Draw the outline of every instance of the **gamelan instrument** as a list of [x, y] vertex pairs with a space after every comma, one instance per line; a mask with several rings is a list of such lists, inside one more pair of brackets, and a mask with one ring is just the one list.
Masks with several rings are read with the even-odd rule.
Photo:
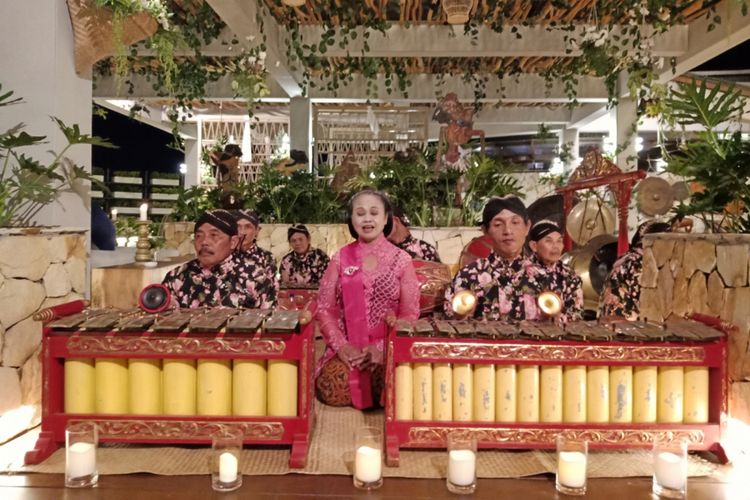
[[671, 184], [662, 178], [658, 177], [649, 177], [640, 181], [635, 188], [637, 206], [639, 211], [648, 216], [664, 215], [670, 210], [674, 202], [674, 195]]
[[725, 331], [710, 318], [695, 316], [697, 320], [677, 320], [659, 324], [644, 322], [573, 322], [561, 327], [557, 322], [525, 322], [520, 323], [434, 320], [398, 321], [388, 335], [386, 350], [386, 443], [388, 464], [398, 465], [400, 448], [442, 448], [450, 432], [474, 434], [480, 448], [554, 448], [557, 434], [588, 440], [592, 448], [650, 447], [655, 439], [687, 439], [690, 449], [710, 450], [722, 457], [719, 441], [727, 406], [727, 344]]
[[290, 467], [299, 468], [305, 464], [312, 419], [314, 349], [313, 326], [309, 321], [316, 305], [313, 301], [291, 310], [259, 310], [224, 308], [178, 309], [159, 314], [149, 314], [140, 310], [84, 309], [82, 302], [75, 310], [68, 307], [45, 315], [42, 346], [43, 372], [43, 408], [42, 431], [34, 449], [26, 454], [26, 464], [40, 463], [65, 442], [65, 428], [68, 423], [91, 422], [97, 424], [100, 441], [175, 444], [210, 443], [216, 432], [239, 431], [244, 443], [268, 445], [291, 444]]

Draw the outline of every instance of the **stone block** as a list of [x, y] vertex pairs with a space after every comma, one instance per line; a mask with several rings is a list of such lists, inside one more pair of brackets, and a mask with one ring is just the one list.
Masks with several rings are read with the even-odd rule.
[[19, 235], [15, 236], [0, 236], [0, 271], [7, 278], [22, 278], [34, 281], [40, 280], [49, 266], [50, 262], [46, 240], [43, 236], [34, 236]]
[[716, 316], [720, 316], [723, 306], [723, 301], [724, 283], [716, 270], [708, 276], [707, 283], [707, 303], [709, 311], [709, 314]]
[[683, 265], [686, 242], [682, 240], [676, 240], [674, 244], [673, 250], [670, 259], [670, 266], [672, 270], [674, 270], [679, 267], [684, 267]]
[[461, 239], [458, 235], [454, 237], [437, 241], [437, 245], [436, 247], [439, 255], [443, 263], [450, 264], [458, 264], [463, 247]]
[[[654, 238], [648, 238], [648, 241], [653, 243], [651, 248], [656, 260], [656, 263], [659, 268], [663, 267], [673, 254], [675, 244], [675, 240], [668, 240], [658, 239]], [[644, 239], [645, 244], [646, 239]]]
[[0, 387], [3, 387], [0, 391], [0, 415], [4, 414], [6, 411], [14, 409], [20, 406], [22, 401], [22, 396], [19, 377], [17, 369], [8, 367], [0, 367]]
[[658, 294], [660, 305], [660, 309], [663, 319], [666, 319], [672, 311], [674, 283], [674, 279], [669, 268], [665, 266], [659, 270], [658, 277], [658, 287], [656, 287]]
[[64, 296], [58, 297], [46, 297], [39, 308], [42, 309], [56, 305], [65, 303], [77, 300], [84, 300], [84, 295], [72, 292]]
[[714, 242], [709, 240], [700, 239], [687, 242], [685, 247], [683, 265], [689, 275], [692, 275], [697, 269], [707, 274], [713, 271], [716, 265], [716, 246]]
[[81, 235], [65, 235], [68, 252], [68, 258], [76, 257], [77, 258], [85, 261], [88, 257], [88, 253], [86, 249], [86, 239]]
[[71, 257], [64, 265], [65, 270], [69, 276], [72, 288], [75, 292], [82, 293], [86, 293], [86, 275], [87, 269], [86, 264], [86, 260], [78, 257]]
[[165, 240], [172, 240], [174, 239], [175, 231], [175, 223], [171, 223], [165, 222], [163, 225], [164, 236]]
[[8, 367], [21, 367], [33, 352], [38, 348], [41, 343], [42, 335], [42, 327], [41, 323], [32, 319], [32, 317], [29, 317], [7, 329], [2, 352], [2, 365]]
[[284, 225], [275, 225], [270, 235], [270, 242], [271, 246], [278, 246], [288, 242], [287, 237], [287, 230], [288, 226]]
[[745, 367], [747, 363], [748, 349], [750, 340], [747, 328], [738, 328], [737, 330], [730, 333], [728, 340], [728, 376], [731, 381], [743, 380], [745, 376]]
[[717, 268], [725, 284], [730, 287], [742, 287], [748, 285], [748, 261], [749, 247], [746, 245], [719, 245], [716, 247], [717, 259]]
[[671, 308], [671, 312], [675, 315], [679, 317], [685, 316], [689, 311], [689, 301], [688, 288], [689, 280], [681, 273], [675, 277], [673, 289], [673, 296]]
[[51, 263], [63, 262], [68, 259], [67, 236], [65, 235], [55, 235], [47, 238], [47, 243], [49, 259]]
[[708, 302], [707, 293], [706, 276], [701, 272], [695, 272], [689, 280], [688, 289], [689, 301], [690, 305], [688, 310], [693, 313], [708, 313]]
[[[641, 288], [656, 288], [660, 271], [653, 251], [648, 247], [644, 252], [642, 263]], [[668, 272], [669, 272], [668, 267], [661, 267]]]
[[45, 291], [42, 284], [23, 279], [6, 279], [0, 288], [0, 322], [8, 329], [19, 321], [28, 317], [39, 308], [45, 297]]
[[40, 345], [22, 366], [20, 380], [22, 400], [22, 404], [39, 406], [41, 403], [42, 368], [40, 356], [41, 350]]
[[67, 295], [72, 289], [72, 284], [69, 276], [62, 263], [52, 263], [49, 267], [42, 280], [46, 293], [47, 297], [57, 297]]
[[734, 382], [729, 385], [729, 415], [733, 418], [737, 419], [750, 426], [750, 382]]
[[640, 302], [640, 310], [639, 315], [640, 319], [646, 319], [650, 321], [655, 321], [659, 322], [664, 320], [666, 316], [663, 311], [660, 297], [658, 289], [652, 288], [654, 289], [641, 289]]

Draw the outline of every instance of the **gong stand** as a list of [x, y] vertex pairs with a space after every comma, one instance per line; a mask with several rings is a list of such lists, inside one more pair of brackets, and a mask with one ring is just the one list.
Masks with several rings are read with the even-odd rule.
[[[581, 178], [571, 182], [555, 191], [563, 195], [563, 207], [566, 220], [572, 208], [574, 193], [578, 191], [590, 189], [605, 185], [608, 185], [615, 198], [618, 209], [618, 257], [627, 252], [629, 246], [628, 237], [628, 228], [627, 224], [629, 204], [634, 186], [638, 181], [646, 176], [646, 172], [641, 171], [612, 173], [586, 178]], [[564, 234], [564, 247], [566, 252], [572, 250], [573, 242], [566, 227]]]

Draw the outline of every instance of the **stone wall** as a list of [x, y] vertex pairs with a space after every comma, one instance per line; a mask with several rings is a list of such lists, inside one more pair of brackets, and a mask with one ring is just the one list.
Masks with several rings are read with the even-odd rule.
[[[86, 231], [78, 229], [43, 229], [31, 234], [23, 230], [1, 229], [0, 235], [0, 389], [0, 442], [39, 422], [41, 397], [41, 366], [39, 356], [42, 332], [40, 323], [33, 320], [32, 315], [40, 309], [53, 305], [84, 298], [86, 291], [86, 277], [88, 256]], [[31, 406], [34, 412], [23, 412], [27, 417], [23, 419], [13, 418], [11, 423], [2, 416], [22, 406]]]
[[750, 424], [750, 358], [748, 350], [750, 346], [750, 256], [750, 234], [659, 234], [645, 236], [641, 296], [641, 317], [660, 321], [672, 315], [681, 316], [691, 313], [700, 313], [719, 317], [734, 324], [738, 331], [729, 338], [730, 414]]

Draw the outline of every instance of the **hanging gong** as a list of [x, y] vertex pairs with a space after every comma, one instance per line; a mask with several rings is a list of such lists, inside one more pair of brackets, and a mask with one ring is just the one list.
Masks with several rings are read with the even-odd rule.
[[574, 206], [568, 215], [566, 225], [568, 233], [574, 242], [579, 245], [586, 245], [593, 237], [604, 234], [613, 234], [616, 224], [616, 218], [612, 210], [600, 200], [586, 199]]
[[617, 258], [617, 238], [609, 234], [602, 234], [593, 238], [584, 246], [565, 254], [563, 261], [581, 278], [584, 297], [584, 308], [594, 310], [598, 308], [599, 296], [604, 286], [606, 278], [613, 266]]
[[673, 196], [676, 201], [681, 201], [685, 200], [690, 196], [690, 192], [688, 184], [684, 181], [677, 181], [671, 185], [671, 188]]
[[672, 187], [665, 179], [658, 177], [648, 177], [640, 182], [636, 188], [636, 199], [638, 208], [640, 212], [648, 216], [663, 215], [669, 211], [674, 201], [674, 196], [672, 191]]

